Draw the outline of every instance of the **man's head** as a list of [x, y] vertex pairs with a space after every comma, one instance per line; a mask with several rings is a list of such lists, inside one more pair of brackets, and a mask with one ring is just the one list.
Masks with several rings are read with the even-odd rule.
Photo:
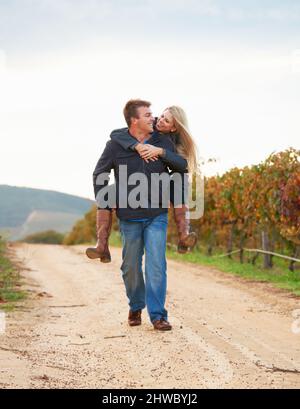
[[145, 133], [149, 133], [153, 131], [153, 125], [154, 119], [150, 108], [151, 104], [150, 102], [138, 99], [132, 100], [127, 101], [123, 111], [125, 119], [129, 128]]

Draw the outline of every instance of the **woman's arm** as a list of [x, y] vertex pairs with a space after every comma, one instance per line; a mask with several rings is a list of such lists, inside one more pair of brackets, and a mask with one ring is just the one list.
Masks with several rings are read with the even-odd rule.
[[[145, 148], [146, 145], [138, 142], [135, 138], [130, 135], [128, 131], [128, 128], [122, 128], [120, 129], [114, 130], [110, 135], [111, 139], [116, 142], [120, 145], [125, 149], [130, 149], [134, 151], [135, 150], [139, 153], [140, 157], [144, 153], [146, 149]], [[157, 160], [158, 158], [154, 156], [149, 159], [143, 159], [147, 162]]]
[[139, 143], [136, 139], [129, 134], [128, 129], [129, 128], [123, 128], [119, 129], [113, 130], [110, 136], [111, 139], [116, 142], [120, 145], [125, 149], [128, 149], [135, 150], [135, 148]]
[[187, 171], [188, 167], [188, 163], [187, 160], [180, 155], [168, 149], [164, 149], [164, 155], [160, 157], [170, 168], [170, 169], [174, 171], [183, 172]]
[[142, 158], [148, 161], [154, 158], [159, 158], [167, 164], [171, 170], [176, 171], [183, 172], [187, 170], [187, 160], [178, 154], [174, 152], [175, 149], [173, 144], [171, 143], [165, 143], [165, 148], [154, 146], [150, 144], [145, 144], [144, 147], [145, 147], [144, 151], [140, 154]]
[[138, 142], [135, 138], [130, 135], [127, 128], [123, 128], [112, 131], [110, 138], [126, 149], [136, 150], [142, 158], [147, 162], [156, 160], [160, 157], [172, 170], [179, 171], [185, 171], [187, 168], [187, 161], [183, 157], [179, 155], [174, 152], [173, 143], [168, 140], [167, 142], [167, 137], [165, 135], [164, 140], [167, 144], [167, 149], [156, 147], [150, 144], [142, 144]]

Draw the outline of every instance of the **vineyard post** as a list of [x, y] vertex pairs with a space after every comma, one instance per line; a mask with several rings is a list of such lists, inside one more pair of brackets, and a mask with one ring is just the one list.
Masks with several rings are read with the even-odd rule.
[[[294, 250], [292, 254], [292, 257], [298, 258], [300, 255], [300, 246], [298, 245], [296, 245]], [[296, 271], [295, 270], [295, 261], [291, 260], [290, 264], [289, 265], [289, 270], [292, 272]]]
[[[262, 249], [265, 251], [269, 251], [269, 240], [267, 232], [264, 229], [261, 233], [262, 239]], [[270, 255], [268, 254], [264, 254], [264, 268], [269, 269], [271, 266]]]
[[235, 221], [233, 221], [231, 225], [227, 248], [228, 258], [232, 259], [231, 253], [233, 249], [233, 242], [235, 230]]

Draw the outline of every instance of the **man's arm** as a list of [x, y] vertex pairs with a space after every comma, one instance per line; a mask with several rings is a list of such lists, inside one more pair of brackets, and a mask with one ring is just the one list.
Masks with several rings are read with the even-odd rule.
[[127, 150], [128, 149], [135, 150], [136, 144], [137, 146], [139, 142], [133, 137], [129, 134], [128, 129], [129, 128], [122, 128], [120, 129], [115, 130], [110, 134], [110, 138], [117, 143]]
[[[99, 191], [100, 191], [108, 185], [109, 181], [108, 179], [107, 179], [100, 184], [97, 180], [100, 176], [101, 175], [110, 173], [114, 165], [113, 159], [114, 155], [112, 143], [111, 141], [108, 141], [104, 150], [100, 158], [97, 163], [97, 164], [93, 173], [93, 181], [95, 200], [97, 197], [97, 195]], [[108, 209], [108, 207], [105, 208]]]

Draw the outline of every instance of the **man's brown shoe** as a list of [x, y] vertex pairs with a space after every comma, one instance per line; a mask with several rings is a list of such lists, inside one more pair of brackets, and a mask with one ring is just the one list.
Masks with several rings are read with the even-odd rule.
[[172, 329], [172, 327], [170, 323], [163, 318], [161, 318], [161, 319], [153, 321], [154, 330], [155, 329], [162, 331], [167, 331]]
[[142, 310], [132, 311], [130, 309], [128, 317], [128, 324], [131, 326], [136, 326], [141, 325], [141, 316]]

